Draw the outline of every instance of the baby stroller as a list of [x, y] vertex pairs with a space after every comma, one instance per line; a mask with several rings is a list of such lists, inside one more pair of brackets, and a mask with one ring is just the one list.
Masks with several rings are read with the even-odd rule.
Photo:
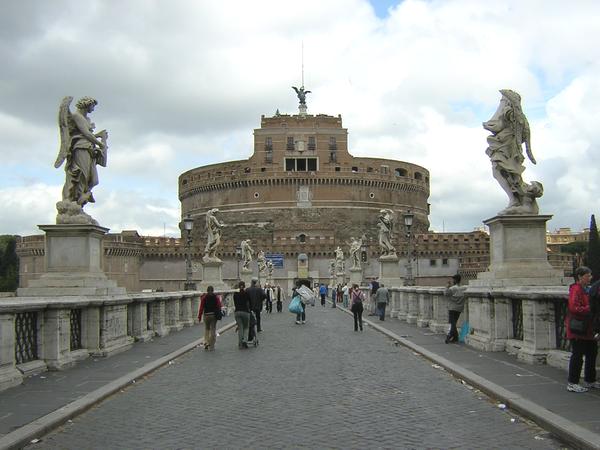
[[255, 347], [259, 345], [258, 334], [257, 336], [256, 326], [257, 324], [256, 317], [253, 311], [251, 311], [250, 314], [249, 325], [248, 340], [248, 344], [253, 344]]

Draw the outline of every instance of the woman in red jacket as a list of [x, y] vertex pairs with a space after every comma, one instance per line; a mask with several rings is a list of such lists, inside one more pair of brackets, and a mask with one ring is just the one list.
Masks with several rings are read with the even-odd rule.
[[214, 289], [213, 286], [208, 286], [206, 294], [202, 295], [199, 309], [198, 320], [201, 321], [204, 314], [204, 349], [210, 351], [214, 350], [214, 346], [216, 339], [216, 324], [217, 320], [215, 313], [222, 308], [220, 297], [214, 293]]
[[[587, 291], [592, 275], [590, 269], [582, 266], [576, 269], [575, 274], [576, 282], [569, 287], [568, 309], [565, 320], [567, 339], [571, 340], [572, 352], [569, 364], [569, 370], [567, 391], [579, 393], [586, 392], [591, 388], [600, 388], [600, 384], [596, 380], [596, 361], [598, 346], [593, 334], [592, 325], [590, 299]], [[584, 380], [583, 385], [579, 384], [584, 355], [585, 359]], [[573, 321], [583, 321], [583, 330], [575, 329]]]

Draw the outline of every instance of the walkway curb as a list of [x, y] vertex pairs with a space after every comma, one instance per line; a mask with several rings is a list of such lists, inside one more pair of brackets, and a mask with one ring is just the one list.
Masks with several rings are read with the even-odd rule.
[[[493, 398], [497, 399], [522, 415], [533, 421], [545, 429], [551, 432], [570, 445], [580, 449], [587, 449], [600, 450], [600, 435], [586, 429], [560, 416], [517, 394], [489, 381], [441, 356], [414, 343], [367, 319], [363, 319], [371, 328], [393, 339], [402, 345], [425, 357], [429, 360], [441, 366], [451, 374], [467, 382]], [[348, 309], [341, 307], [339, 308], [348, 314], [353, 315]]]
[[[54, 411], [14, 431], [7, 434], [0, 438], [0, 450], [8, 450], [19, 449], [31, 443], [32, 439], [39, 438], [65, 423], [72, 418], [84, 412], [111, 395], [132, 384], [137, 380], [156, 370], [204, 343], [204, 339], [200, 338], [190, 343], [113, 381]], [[236, 326], [234, 320], [216, 331], [221, 334]]]

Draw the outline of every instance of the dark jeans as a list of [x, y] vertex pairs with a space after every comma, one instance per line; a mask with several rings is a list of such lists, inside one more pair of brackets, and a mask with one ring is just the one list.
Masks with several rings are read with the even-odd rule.
[[359, 306], [354, 306], [352, 309], [354, 320], [354, 330], [358, 332], [359, 326], [361, 331], [363, 330], [363, 324], [362, 320], [363, 306], [361, 305]]
[[296, 321], [305, 321], [306, 319], [305, 311], [306, 307], [306, 305], [302, 302], [301, 301], [302, 311], [303, 312], [296, 314]]
[[584, 381], [591, 383], [596, 381], [596, 359], [598, 351], [598, 345], [595, 340], [571, 339], [572, 353], [569, 364], [569, 372], [568, 379], [569, 383], [579, 384], [581, 370], [583, 363], [583, 358], [585, 355]]
[[272, 313], [272, 301], [268, 300], [266, 302], [266, 312], [268, 313]]
[[325, 294], [321, 294], [321, 305], [324, 306], [325, 306], [326, 295]]
[[448, 313], [450, 328], [450, 332], [449, 330], [448, 337], [450, 338], [454, 341], [458, 341], [459, 335], [457, 328], [457, 322], [460, 316], [461, 312], [457, 311], [449, 310]]
[[254, 312], [256, 319], [256, 326], [257, 332], [261, 332], [262, 331], [261, 324], [261, 311], [259, 310], [255, 310], [252, 312]]
[[282, 301], [277, 301], [276, 305], [277, 311], [278, 312], [282, 312]]
[[377, 306], [377, 310], [379, 317], [380, 320], [383, 321], [385, 320], [385, 312], [387, 304], [385, 303], [378, 303]]

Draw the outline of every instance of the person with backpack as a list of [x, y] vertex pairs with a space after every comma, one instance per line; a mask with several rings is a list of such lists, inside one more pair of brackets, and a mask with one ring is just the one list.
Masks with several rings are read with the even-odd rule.
[[363, 330], [363, 323], [362, 319], [363, 307], [363, 303], [365, 298], [363, 292], [359, 288], [358, 284], [353, 284], [350, 292], [351, 310], [353, 314], [354, 322], [354, 331], [358, 331], [360, 329], [361, 333]]
[[204, 350], [213, 351], [216, 339], [216, 324], [221, 312], [222, 305], [220, 297], [214, 293], [214, 289], [213, 286], [208, 286], [205, 294], [201, 296], [201, 299], [198, 316], [198, 320], [201, 321], [204, 315]]
[[256, 322], [257, 332], [262, 332], [261, 321], [261, 312], [263, 308], [263, 303], [267, 297], [264, 290], [260, 287], [259, 280], [254, 277], [251, 281], [251, 287], [246, 290], [246, 291], [250, 297], [251, 303], [251, 309], [254, 313], [256, 318]]
[[321, 304], [324, 308], [328, 289], [326, 288], [328, 287], [323, 284], [321, 284], [319, 288], [319, 292], [321, 300]]
[[[567, 391], [579, 393], [587, 392], [590, 388], [600, 389], [600, 383], [596, 381], [596, 361], [598, 350], [598, 344], [594, 338], [592, 310], [588, 292], [592, 274], [589, 268], [582, 266], [575, 269], [575, 278], [576, 282], [570, 285], [567, 312], [565, 319], [566, 331], [566, 336], [571, 342], [572, 352], [569, 363]], [[580, 376], [584, 357], [585, 359], [584, 382], [580, 384]]]

